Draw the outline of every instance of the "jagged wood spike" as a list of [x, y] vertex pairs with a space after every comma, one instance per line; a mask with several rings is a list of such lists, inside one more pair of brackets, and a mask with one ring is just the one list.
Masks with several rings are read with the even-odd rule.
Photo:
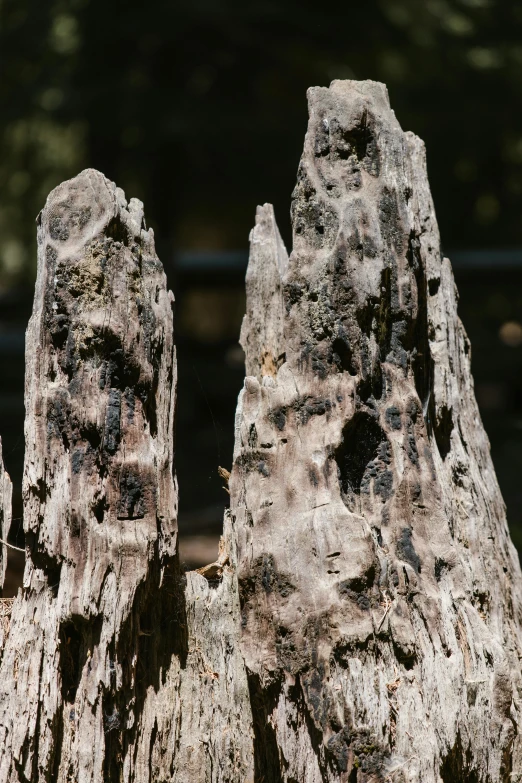
[[0, 670], [0, 780], [112, 780], [134, 745], [151, 741], [153, 725], [143, 725], [142, 709], [147, 689], [159, 676], [152, 662], [163, 655], [168, 661], [181, 644], [179, 628], [166, 639], [144, 643], [145, 635], [181, 597], [171, 585], [178, 579], [175, 555], [177, 494], [172, 472], [175, 371], [171, 303], [162, 266], [155, 253], [152, 232], [145, 229], [142, 204], [134, 198], [127, 205], [123, 192], [94, 170], [88, 170], [52, 191], [38, 222], [38, 272], [33, 313], [27, 332], [26, 363], [26, 447], [24, 481], [24, 526], [28, 551], [23, 590], [13, 609], [10, 635], [3, 649]]
[[288, 266], [288, 256], [275, 221], [274, 209], [271, 205], [266, 204], [257, 209], [255, 226], [250, 235], [250, 260], [247, 271], [246, 280], [247, 311], [242, 328], [240, 341], [245, 351], [247, 375], [270, 374], [275, 375], [284, 358], [284, 352], [282, 348], [283, 334], [283, 311], [280, 281]]
[[[268, 204], [258, 214], [247, 276], [247, 316], [241, 333], [248, 373], [238, 406], [234, 463], [230, 481], [231, 509], [238, 535], [238, 571], [242, 610], [242, 646], [254, 710], [256, 779], [316, 783], [323, 781], [507, 781], [522, 776], [519, 730], [521, 701], [521, 575], [473, 392], [468, 341], [457, 315], [456, 293], [449, 261], [442, 258], [421, 140], [401, 130], [381, 83], [347, 81], [309, 90], [309, 124], [292, 203], [294, 245], [286, 271], [279, 266], [277, 241], [265, 245], [271, 258], [259, 253], [255, 241], [260, 218], [271, 217], [271, 237], [279, 236]], [[262, 359], [276, 333], [277, 353], [286, 358], [275, 374]], [[275, 327], [262, 313], [284, 313]]]
[[23, 590], [15, 602], [10, 633], [0, 647], [0, 783], [30, 781], [232, 781], [343, 781], [369, 783], [373, 780], [506, 781], [520, 776], [520, 570], [507, 530], [502, 503], [473, 394], [467, 339], [456, 314], [456, 293], [448, 260], [442, 259], [421, 141], [399, 129], [382, 84], [335, 81], [329, 89], [310, 90], [310, 121], [293, 201], [294, 250], [288, 260], [269, 204], [258, 210], [247, 279], [247, 312], [241, 337], [249, 374], [238, 404], [231, 501], [219, 563], [181, 579], [176, 556], [176, 487], [172, 474], [175, 367], [170, 296], [139, 201], [126, 202], [123, 193], [96, 171], [85, 172], [52, 192], [40, 219], [38, 276], [34, 310], [28, 332], [24, 512], [28, 557]]
[[[24, 488], [24, 524], [28, 555], [23, 588], [14, 605], [9, 636], [0, 643], [0, 783], [83, 781], [117, 783], [253, 781], [253, 751], [248, 683], [239, 648], [240, 625], [234, 542], [230, 518], [226, 516], [220, 576], [212, 583], [196, 572], [183, 577], [177, 561], [177, 490], [173, 472], [173, 437], [176, 373], [171, 296], [138, 200], [125, 201], [124, 193], [97, 171], [88, 170], [52, 191], [38, 222], [38, 273], [33, 313], [27, 333], [26, 380], [26, 446]], [[3, 508], [8, 509], [8, 485], [0, 474]]]

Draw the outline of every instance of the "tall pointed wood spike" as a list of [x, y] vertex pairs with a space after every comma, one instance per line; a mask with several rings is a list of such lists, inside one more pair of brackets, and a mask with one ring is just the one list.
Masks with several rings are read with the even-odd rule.
[[281, 278], [288, 266], [288, 256], [275, 221], [274, 211], [272, 205], [267, 204], [257, 209], [255, 226], [250, 235], [250, 254], [246, 280], [247, 310], [242, 327], [240, 341], [245, 351], [247, 375], [275, 375], [284, 358], [282, 346], [283, 336], [283, 301], [281, 283]]
[[[173, 341], [172, 301], [161, 264], [156, 256], [152, 231], [145, 229], [142, 204], [134, 198], [127, 204], [123, 192], [99, 173], [90, 169], [52, 191], [38, 222], [38, 272], [33, 313], [27, 332], [24, 504], [24, 525], [28, 553], [23, 592], [13, 609], [10, 635], [0, 655], [0, 781], [99, 780], [129, 779], [134, 750], [141, 743], [151, 748], [157, 726], [142, 715], [148, 688], [157, 688], [160, 666], [167, 666], [182, 644], [182, 593], [175, 556], [177, 492], [172, 472], [173, 428], [176, 368]], [[153, 631], [168, 622], [170, 632], [161, 636]]]
[[[235, 459], [231, 479], [231, 512], [237, 526], [243, 650], [254, 708], [256, 774], [259, 780], [306, 781], [420, 780], [424, 783], [515, 780], [522, 772], [520, 746], [521, 572], [507, 529], [503, 506], [473, 392], [468, 341], [457, 315], [455, 288], [449, 262], [441, 258], [438, 232], [426, 174], [423, 143], [400, 128], [381, 83], [347, 81], [309, 90], [310, 119], [292, 204], [294, 244], [287, 269], [278, 277], [274, 241], [262, 285], [248, 287], [247, 317], [242, 335], [248, 373], [237, 410]], [[275, 341], [277, 354], [285, 358], [274, 374], [262, 371], [265, 347]], [[259, 261], [254, 248], [247, 279], [259, 278]], [[270, 316], [282, 290], [283, 322]]]

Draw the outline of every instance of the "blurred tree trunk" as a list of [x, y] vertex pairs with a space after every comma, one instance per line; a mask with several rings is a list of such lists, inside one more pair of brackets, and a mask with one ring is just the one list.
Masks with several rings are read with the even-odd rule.
[[[382, 84], [338, 82], [309, 91], [310, 121], [292, 204], [294, 247], [288, 258], [269, 204], [258, 209], [247, 276], [247, 311], [241, 335], [248, 372], [238, 405], [230, 506], [217, 562], [183, 576], [177, 560], [177, 488], [172, 474], [176, 368], [170, 293], [139, 203], [91, 169], [52, 192], [39, 219], [39, 262], [34, 309], [27, 335], [25, 510], [27, 557], [24, 586], [13, 606], [10, 631], [0, 650], [0, 783], [59, 781], [256, 783], [492, 782], [522, 779], [520, 742], [521, 576], [473, 393], [469, 344], [456, 313], [456, 294], [449, 262], [442, 258], [421, 141], [400, 129]], [[1, 502], [7, 520], [9, 491], [4, 480]]]

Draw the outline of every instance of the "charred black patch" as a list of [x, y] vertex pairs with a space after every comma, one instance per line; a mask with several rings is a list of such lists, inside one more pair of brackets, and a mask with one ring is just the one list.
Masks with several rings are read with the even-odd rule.
[[313, 373], [323, 380], [327, 377], [329, 365], [327, 356], [324, 355], [322, 351], [308, 342], [304, 344], [299, 360], [300, 368], [307, 367], [311, 367]]
[[48, 403], [47, 414], [47, 436], [62, 439], [66, 438], [68, 442], [70, 438], [70, 428], [69, 424], [70, 416], [70, 402], [68, 393], [63, 389], [59, 389]]
[[430, 296], [435, 296], [438, 292], [440, 285], [440, 281], [441, 283], [440, 277], [438, 278], [430, 278], [428, 281], [428, 289]]
[[411, 463], [418, 467], [419, 465], [419, 460], [417, 447], [415, 437], [413, 433], [409, 433], [407, 437], [406, 446], [406, 451]]
[[364, 412], [358, 412], [345, 426], [342, 433], [341, 442], [335, 453], [335, 457], [338, 467], [341, 488], [344, 495], [352, 493], [359, 494], [361, 489], [361, 485], [367, 466], [375, 456], [378, 448], [385, 436], [377, 421], [371, 416]]
[[305, 284], [296, 282], [290, 282], [284, 286], [283, 292], [283, 296], [285, 303], [286, 311], [289, 312], [292, 306], [300, 301], [306, 290]]
[[84, 423], [79, 429], [79, 437], [87, 443], [87, 451], [97, 451], [101, 444], [101, 435], [95, 424], [89, 423]]
[[68, 227], [66, 223], [63, 219], [58, 216], [55, 216], [50, 219], [49, 224], [49, 232], [52, 239], [56, 241], [65, 241], [69, 239], [69, 231]]
[[74, 450], [71, 456], [71, 464], [72, 470], [74, 474], [79, 474], [81, 471], [83, 466], [85, 453], [83, 449], [79, 448]]
[[[255, 423], [252, 423], [249, 428], [248, 441], [248, 446], [251, 448], [255, 448], [257, 444], [258, 438], [257, 431]], [[283, 427], [278, 427], [278, 429], [284, 429], [284, 420], [283, 422]], [[273, 421], [271, 417], [273, 414], [269, 414], [269, 419]], [[272, 422], [275, 423], [277, 422]]]
[[389, 445], [385, 435], [376, 418], [365, 412], [357, 412], [344, 428], [341, 442], [335, 451], [335, 457], [337, 464], [342, 497], [348, 507], [353, 506], [353, 497], [362, 493], [369, 493], [371, 482], [374, 481], [374, 492], [386, 501], [393, 492], [393, 476], [388, 467], [391, 461], [391, 455]]
[[270, 471], [265, 460], [260, 460], [257, 464], [256, 469], [257, 467], [257, 470], [261, 475], [265, 477], [269, 477], [270, 475]]
[[443, 404], [438, 412], [433, 423], [433, 429], [438, 449], [443, 461], [446, 457], [451, 449], [451, 437], [454, 426], [452, 413], [452, 409]]
[[375, 493], [381, 497], [383, 501], [389, 499], [393, 493], [393, 475], [391, 471], [384, 469], [377, 472], [374, 483]]
[[131, 238], [125, 225], [119, 216], [115, 216], [106, 228], [106, 233], [107, 237], [112, 238], [116, 242], [120, 242], [125, 245], [128, 245]]
[[383, 390], [383, 375], [380, 367], [377, 367], [374, 372], [371, 372], [364, 377], [357, 385], [356, 392], [357, 396], [361, 402], [368, 403], [372, 400], [378, 400], [382, 398]]
[[348, 769], [348, 764], [350, 756], [350, 731], [346, 728], [344, 728], [332, 736], [327, 743], [327, 752], [336, 768], [340, 772], [346, 772]]
[[[464, 748], [460, 731], [458, 731], [454, 745], [443, 759], [440, 768], [440, 776], [443, 783], [480, 783], [481, 778], [473, 767], [473, 755], [470, 747]], [[501, 780], [509, 780], [509, 774]]]
[[249, 574], [240, 580], [240, 596], [243, 607], [257, 591], [261, 591], [268, 595], [274, 593], [284, 599], [289, 597], [296, 589], [289, 576], [277, 570], [275, 560], [272, 554], [262, 554], [252, 564]]
[[290, 579], [285, 575], [277, 572], [274, 559], [272, 555], [264, 555], [259, 558], [254, 567], [258, 569], [262, 587], [267, 593], [276, 592], [283, 598], [288, 597], [295, 589]]
[[319, 248], [331, 246], [335, 240], [339, 227], [339, 219], [335, 210], [331, 208], [327, 202], [319, 196], [304, 166], [300, 164], [297, 176], [297, 182], [292, 195], [291, 214], [294, 231], [297, 236], [301, 236], [314, 248]]
[[345, 371], [353, 375], [357, 374], [353, 362], [353, 353], [348, 336], [344, 331], [340, 331], [333, 341], [331, 348], [331, 361], [337, 368], [339, 372]]
[[429, 345], [428, 312], [428, 283], [425, 270], [420, 255], [420, 242], [418, 236], [412, 231], [408, 239], [407, 258], [410, 267], [415, 277], [417, 293], [417, 317], [412, 328], [410, 341], [412, 366], [417, 393], [423, 406], [427, 408], [429, 403], [433, 403], [432, 385], [433, 381], [433, 361]]
[[379, 203], [379, 220], [381, 231], [383, 238], [388, 245], [394, 248], [397, 254], [402, 254], [404, 247], [404, 233], [401, 218], [400, 218], [398, 201], [396, 192], [384, 187]]
[[415, 434], [415, 424], [420, 413], [420, 410], [416, 401], [412, 399], [408, 403], [406, 410], [406, 426], [407, 432], [405, 440], [405, 446], [407, 455], [410, 461], [414, 466], [419, 467], [419, 460], [418, 451]]
[[294, 635], [290, 629], [280, 626], [277, 631], [275, 643], [278, 661], [280, 668], [295, 675], [305, 670], [309, 669], [311, 662], [311, 653], [309, 647], [297, 644]]
[[118, 519], [136, 519], [143, 518], [147, 511], [146, 507], [145, 490], [142, 477], [138, 472], [127, 467], [124, 470], [121, 478], [119, 487], [120, 491], [120, 499], [118, 511]]
[[110, 507], [104, 494], [95, 500], [92, 506], [92, 511], [98, 523], [103, 522], [106, 510]]
[[67, 315], [57, 313], [59, 314], [54, 315], [48, 324], [50, 334], [53, 345], [57, 350], [62, 350], [66, 344], [69, 333], [69, 319]]
[[323, 123], [316, 129], [315, 150], [316, 157], [330, 157], [333, 161], [340, 160], [352, 161], [359, 164], [369, 173], [373, 176], [378, 176], [380, 171], [380, 159], [375, 137], [373, 117], [365, 110], [357, 123], [350, 128], [343, 127], [336, 118], [332, 119], [326, 128]]
[[312, 416], [321, 416], [330, 413], [332, 408], [332, 404], [330, 400], [326, 398], [318, 398], [306, 397], [308, 398], [298, 400], [294, 406], [297, 413], [302, 424], [306, 424]]
[[379, 783], [383, 782], [387, 777], [387, 769], [389, 758], [389, 753], [367, 729], [354, 729], [346, 726], [331, 737], [327, 744], [327, 751], [333, 767], [339, 772], [343, 773], [350, 772], [346, 783], [356, 783], [370, 780]]
[[102, 624], [102, 617], [97, 618], [93, 621], [88, 621], [78, 614], [60, 625], [60, 640], [59, 647], [62, 699], [69, 704], [74, 703], [82, 672], [85, 664], [89, 665], [88, 661], [89, 651], [95, 649], [99, 642]]
[[371, 600], [369, 596], [365, 593], [358, 593], [345, 587], [340, 588], [339, 590], [341, 597], [354, 601], [360, 609], [365, 611], [370, 609], [371, 605]]
[[256, 471], [267, 478], [270, 474], [270, 467], [268, 462], [266, 453], [257, 450], [256, 450], [242, 452], [236, 459], [235, 463], [238, 467], [243, 469], [247, 472]]
[[392, 322], [389, 337], [389, 352], [386, 357], [386, 360], [394, 363], [406, 371], [408, 364], [409, 353], [405, 346], [407, 344], [408, 330], [408, 324], [406, 320], [400, 320]]
[[53, 246], [48, 244], [45, 249], [46, 263], [51, 270], [53, 270], [58, 257], [58, 254], [56, 250]]
[[438, 557], [435, 559], [434, 573], [437, 581], [440, 581], [444, 573], [449, 569], [449, 565], [445, 559]]
[[340, 597], [354, 601], [361, 610], [368, 610], [371, 605], [371, 598], [370, 591], [376, 579], [376, 569], [373, 563], [366, 572], [357, 577], [349, 579], [343, 580], [339, 583], [337, 587]]
[[105, 450], [111, 455], [115, 453], [120, 443], [121, 431], [121, 394], [118, 390], [110, 389], [105, 422], [105, 428], [103, 445]]
[[420, 573], [421, 569], [421, 562], [419, 557], [414, 548], [412, 541], [412, 529], [406, 527], [402, 529], [400, 537], [396, 545], [397, 556], [402, 560], [410, 564], [417, 573]]
[[134, 392], [132, 388], [127, 387], [125, 390], [125, 398], [127, 409], [127, 421], [131, 424], [134, 420], [135, 407], [136, 401]]
[[[286, 423], [286, 408], [281, 407], [273, 410], [269, 415], [269, 419], [276, 427], [280, 431], [284, 430]], [[249, 445], [256, 445], [254, 444], [250, 444], [250, 435], [249, 437]]]
[[401, 413], [398, 407], [394, 405], [386, 409], [385, 417], [388, 424], [393, 430], [401, 430]]
[[262, 684], [259, 676], [247, 670], [249, 693], [252, 710], [254, 737], [254, 778], [255, 782], [268, 781], [272, 783], [283, 783], [283, 778], [281, 768], [280, 756], [276, 732], [269, 718], [277, 705], [281, 688], [279, 683], [275, 682], [268, 686]]
[[315, 489], [319, 486], [319, 478], [317, 470], [314, 466], [309, 466], [308, 470], [308, 474], [310, 482]]

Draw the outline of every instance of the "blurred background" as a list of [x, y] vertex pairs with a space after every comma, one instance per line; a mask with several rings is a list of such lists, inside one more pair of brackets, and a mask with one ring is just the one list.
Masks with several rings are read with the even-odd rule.
[[[516, 545], [522, 550], [522, 6], [514, 0], [375, 0], [324, 4], [302, 0], [147, 0], [0, 0], [0, 426], [6, 466], [14, 482], [13, 544], [23, 545], [20, 495], [23, 458], [23, 336], [31, 308], [36, 264], [35, 219], [50, 189], [87, 166], [100, 169], [131, 196], [142, 198], [176, 301], [179, 383], [176, 461], [180, 487], [181, 556], [189, 568], [214, 560], [227, 496], [216, 468], [231, 466], [234, 409], [245, 370], [237, 341], [244, 307], [244, 282], [249, 236], [257, 204], [272, 201], [285, 243], [290, 246], [289, 205], [307, 121], [306, 88], [339, 78], [376, 79], [387, 83], [392, 105], [403, 128], [419, 134], [427, 144], [429, 174], [445, 251], [452, 259], [460, 293], [460, 313], [472, 342], [476, 390]], [[11, 552], [7, 596], [20, 581], [21, 561]]]

